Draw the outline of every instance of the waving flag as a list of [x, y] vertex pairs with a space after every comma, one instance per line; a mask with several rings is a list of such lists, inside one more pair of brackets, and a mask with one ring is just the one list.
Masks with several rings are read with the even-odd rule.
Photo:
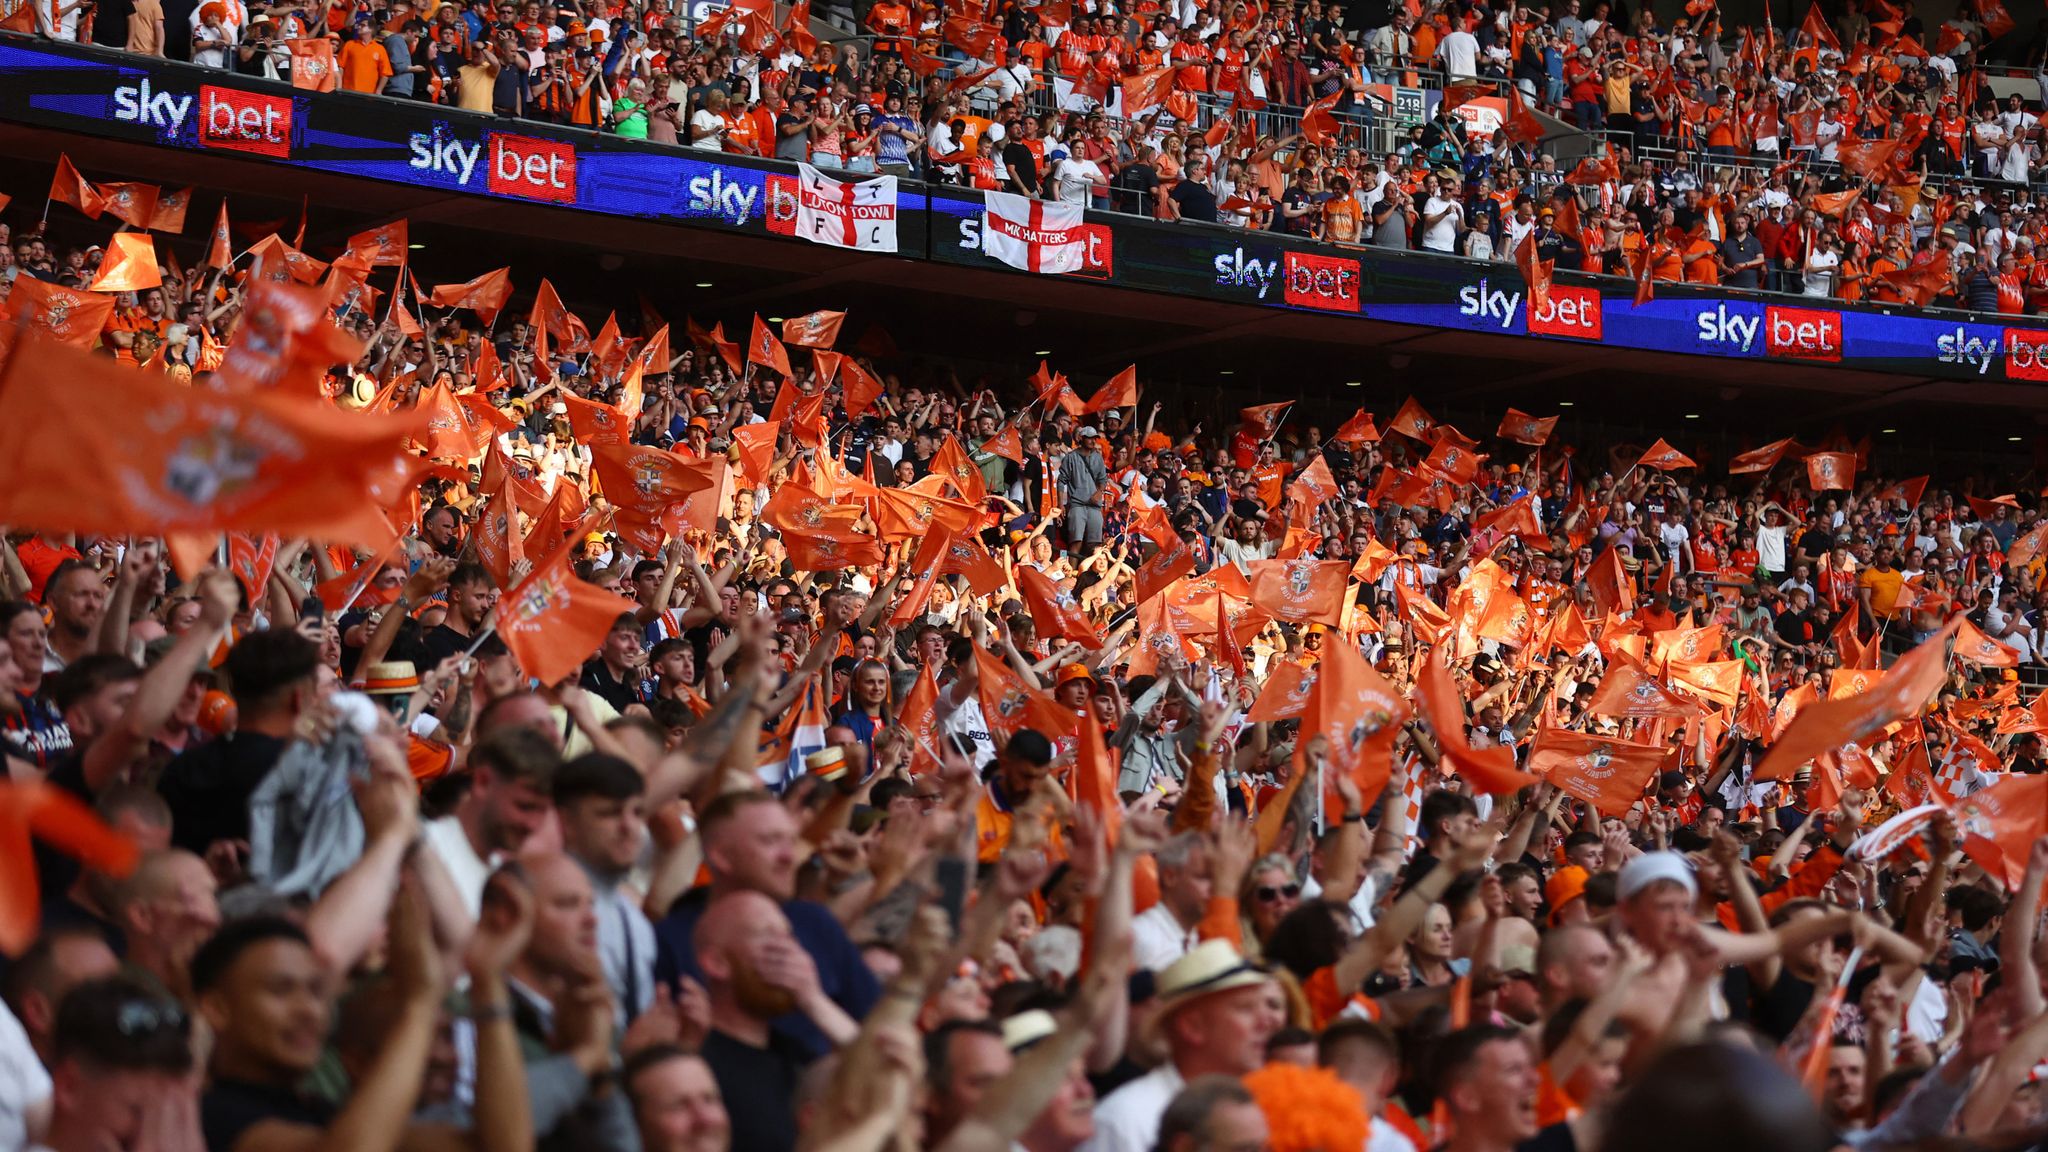
[[1060, 202], [1050, 202], [1004, 192], [986, 191], [981, 247], [986, 254], [1012, 267], [1026, 271], [1045, 274], [1071, 273], [1084, 267], [1087, 246], [1081, 232], [1084, 219], [1084, 206]]
[[1103, 647], [1102, 637], [1086, 616], [1073, 593], [1064, 590], [1050, 578], [1030, 566], [1019, 566], [1014, 573], [1019, 591], [1039, 634], [1044, 637], [1071, 640], [1092, 651]]
[[834, 247], [892, 253], [897, 251], [898, 185], [896, 176], [882, 176], [860, 181], [842, 181], [834, 179], [805, 164], [799, 164], [796, 235], [811, 242]]
[[1510, 407], [1504, 417], [1496, 434], [1500, 438], [1534, 446], [1545, 445], [1560, 417], [1538, 418]]
[[1515, 769], [1513, 752], [1505, 747], [1471, 748], [1466, 725], [1465, 706], [1446, 665], [1443, 645], [1434, 645], [1417, 676], [1417, 696], [1422, 716], [1429, 722], [1444, 761], [1478, 791], [1488, 795], [1511, 793], [1540, 782], [1538, 777]]
[[1731, 459], [1728, 470], [1732, 474], [1767, 472], [1798, 446], [1793, 438], [1785, 438], [1738, 455]]
[[1137, 406], [1138, 400], [1138, 388], [1136, 366], [1131, 365], [1110, 379], [1084, 406], [1084, 414], [1094, 414], [1118, 408]]
[[151, 238], [147, 232], [123, 232], [114, 234], [109, 241], [89, 290], [99, 292], [139, 291], [160, 286], [162, 277]]
[[49, 200], [69, 204], [91, 218], [97, 219], [105, 210], [105, 197], [80, 174], [66, 155], [60, 153], [49, 194]]
[[1817, 492], [1853, 490], [1856, 467], [1856, 457], [1854, 452], [1823, 452], [1809, 455], [1806, 460], [1810, 488]]
[[1638, 463], [1638, 467], [1667, 471], [1697, 467], [1695, 462], [1678, 451], [1660, 438], [1645, 453]]
[[428, 301], [436, 307], [469, 309], [474, 312], [487, 324], [491, 324], [510, 297], [512, 289], [508, 267], [486, 273], [467, 282], [434, 286]]
[[1947, 649], [1963, 618], [1959, 616], [1899, 659], [1869, 691], [1842, 699], [1820, 701], [1801, 709], [1767, 752], [1752, 774], [1757, 781], [1790, 778], [1801, 765], [1827, 750], [1849, 743], [1868, 743], [1891, 724], [1915, 718], [1945, 679]]
[[1666, 748], [1554, 728], [1541, 728], [1527, 755], [1526, 767], [1567, 794], [1591, 804], [1604, 815], [1620, 817], [1641, 797], [1670, 755]]
[[499, 601], [497, 630], [526, 675], [550, 686], [573, 674], [596, 649], [621, 615], [635, 610], [636, 604], [576, 578], [570, 563], [577, 541], [572, 535]]
[[187, 387], [49, 341], [31, 338], [16, 348], [0, 378], [0, 399], [10, 416], [0, 423], [0, 521], [51, 531], [112, 534], [243, 531], [382, 544], [391, 534], [387, 522], [363, 496], [371, 469], [396, 454], [404, 436], [417, 427], [417, 419], [342, 412], [322, 398], [274, 393], [232, 394]]
[[817, 311], [783, 321], [782, 339], [788, 344], [812, 349], [828, 349], [837, 341], [846, 313], [842, 311]]

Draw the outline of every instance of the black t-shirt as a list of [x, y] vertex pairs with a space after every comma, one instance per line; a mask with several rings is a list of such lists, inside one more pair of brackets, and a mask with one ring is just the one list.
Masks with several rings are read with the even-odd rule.
[[1811, 611], [1797, 612], [1788, 610], [1777, 617], [1774, 626], [1779, 636], [1788, 644], [1803, 645], [1812, 643], [1818, 638]]
[[1834, 540], [1832, 533], [1818, 528], [1811, 528], [1800, 536], [1797, 551], [1803, 555], [1817, 557], [1826, 557], [1832, 549]]
[[614, 680], [603, 660], [594, 660], [584, 665], [579, 682], [581, 687], [609, 703], [617, 711], [623, 713], [629, 705], [646, 702], [640, 690], [640, 680], [629, 671], [624, 680]]
[[1005, 167], [1009, 174], [1027, 190], [1035, 194], [1039, 187], [1036, 158], [1029, 148], [1019, 139], [1009, 138], [1003, 145], [1002, 156]]
[[219, 840], [247, 840], [249, 833], [248, 798], [281, 757], [287, 741], [254, 732], [237, 732], [193, 747], [169, 763], [156, 787], [173, 813], [172, 844], [203, 856], [209, 845]]
[[209, 1152], [234, 1152], [235, 1145], [248, 1129], [266, 1119], [324, 1129], [334, 1119], [335, 1109], [325, 1102], [301, 1096], [293, 1090], [216, 1078], [200, 1100], [202, 1134]]
[[799, 1043], [772, 1031], [767, 1048], [755, 1048], [714, 1029], [706, 1036], [700, 1052], [713, 1073], [731, 1123], [731, 1147], [756, 1152], [791, 1152], [797, 1140], [795, 1097], [798, 1080], [809, 1059]]
[[1123, 212], [1144, 215], [1151, 215], [1154, 192], [1159, 183], [1155, 167], [1148, 163], [1132, 163], [1118, 170], [1113, 182], [1118, 210]]
[[1183, 178], [1172, 190], [1171, 197], [1179, 207], [1182, 219], [1215, 223], [1217, 217], [1217, 202], [1214, 194], [1205, 183]]
[[447, 656], [463, 654], [475, 641], [475, 637], [458, 632], [443, 623], [424, 635], [418, 644], [426, 659], [416, 665], [423, 671], [437, 667]]

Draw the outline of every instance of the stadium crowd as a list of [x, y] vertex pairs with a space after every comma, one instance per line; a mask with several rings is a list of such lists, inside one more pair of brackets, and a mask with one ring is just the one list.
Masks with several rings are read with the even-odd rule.
[[[819, 7], [818, 16], [863, 37], [822, 43], [812, 31], [811, 6], [748, 0], [693, 17], [665, 1], [509, 0], [249, 3], [235, 0], [19, 0], [7, 26], [256, 75], [589, 128], [663, 143], [970, 185], [1129, 213], [1280, 231], [1330, 241], [1510, 260], [1528, 238], [1563, 269], [1886, 303], [1947, 303], [1983, 312], [2035, 313], [2048, 289], [2048, 262], [2035, 255], [2048, 221], [2034, 190], [2045, 156], [2037, 74], [2021, 71], [2020, 92], [1994, 93], [2027, 39], [1999, 0], [1966, 0], [1948, 21], [1923, 20], [1909, 1], [1857, 0], [1838, 12], [1811, 5], [1795, 28], [1735, 27], [1707, 0], [1672, 19], [1610, 3], [1488, 6], [1456, 0], [1406, 3], [1136, 4], [1129, 12], [1069, 3], [914, 6], [898, 0]], [[1429, 78], [1434, 111], [1415, 124], [1392, 124], [1394, 89]]]
[[[2047, 706], [2021, 686], [2046, 664], [2041, 499], [1981, 475], [1898, 477], [1867, 439], [1780, 440], [1723, 458], [1694, 443], [1612, 444], [1510, 408], [1488, 429], [1439, 423], [1420, 401], [1320, 424], [1268, 403], [1219, 433], [1168, 413], [1137, 367], [1083, 390], [1047, 366], [973, 383], [898, 355], [874, 316], [817, 313], [728, 335], [651, 314], [578, 315], [546, 281], [410, 285], [405, 222], [369, 229], [325, 261], [272, 234], [238, 255], [223, 225], [192, 258], [58, 208], [46, 233], [9, 237], [0, 385], [0, 736], [9, 780], [0, 790], [0, 1145], [69, 1152], [399, 1148], [1317, 1150], [2028, 1147], [2044, 1130], [2040, 894], [2048, 866]], [[65, 166], [59, 199], [120, 216], [159, 190], [91, 181]]]

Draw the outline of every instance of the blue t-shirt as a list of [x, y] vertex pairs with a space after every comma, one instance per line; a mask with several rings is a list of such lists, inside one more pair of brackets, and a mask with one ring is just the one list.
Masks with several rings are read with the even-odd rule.
[[[824, 905], [795, 899], [782, 905], [796, 939], [814, 959], [822, 991], [853, 1019], [862, 1020], [880, 998], [880, 985], [837, 918]], [[655, 979], [673, 988], [683, 974], [704, 982], [693, 947], [694, 926], [710, 900], [707, 887], [687, 892], [654, 927], [657, 944]], [[773, 1030], [795, 1041], [817, 1057], [829, 1053], [833, 1045], [801, 1011], [773, 1020]]]
[[[881, 163], [908, 164], [908, 150], [907, 135], [895, 135], [884, 133], [878, 137], [878, 158]], [[877, 119], [877, 125], [892, 125], [905, 134], [915, 132], [916, 122], [908, 116], [885, 114]]]

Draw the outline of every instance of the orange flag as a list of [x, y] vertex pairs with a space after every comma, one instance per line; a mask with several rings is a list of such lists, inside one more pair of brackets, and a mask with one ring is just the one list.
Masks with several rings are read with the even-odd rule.
[[49, 341], [32, 338], [16, 348], [0, 377], [0, 399], [10, 416], [0, 423], [0, 521], [50, 531], [121, 534], [238, 530], [310, 537], [327, 541], [383, 543], [392, 533], [379, 512], [362, 499], [371, 469], [396, 453], [417, 419], [342, 412], [321, 398], [278, 394], [233, 394], [191, 389]]
[[262, 534], [260, 539], [238, 532], [228, 534], [230, 570], [241, 582], [246, 593], [252, 601], [258, 600], [265, 589], [272, 570], [280, 539], [275, 534]]
[[1743, 680], [1744, 663], [1740, 660], [1718, 661], [1687, 661], [1671, 660], [1668, 666], [1668, 676], [1673, 683], [1684, 685], [1704, 698], [1724, 707], [1733, 708], [1738, 702]]
[[114, 304], [112, 296], [77, 290], [27, 276], [17, 276], [7, 301], [16, 322], [29, 331], [41, 333], [60, 342], [80, 348], [89, 348], [111, 317]]
[[2026, 566], [2043, 551], [2044, 541], [2048, 541], [2048, 519], [2044, 519], [2015, 540], [2007, 550], [2006, 561], [2016, 569]]
[[1854, 452], [1822, 452], [1806, 456], [1809, 484], [1816, 493], [1830, 491], [1853, 491], [1856, 468], [1856, 457]]
[[622, 614], [634, 612], [636, 604], [576, 578], [570, 563], [579, 541], [570, 536], [501, 599], [498, 608], [497, 631], [527, 675], [550, 687], [572, 674], [592, 655]]
[[973, 534], [981, 520], [978, 511], [971, 505], [944, 497], [902, 488], [883, 488], [878, 490], [872, 511], [880, 537], [884, 540], [921, 538], [937, 526], [957, 536]]
[[1440, 438], [1424, 462], [1426, 467], [1460, 485], [1468, 485], [1474, 482], [1485, 456], [1474, 452], [1451, 437]]
[[1696, 463], [1672, 447], [1660, 437], [1638, 462], [1637, 467], [1648, 468], [1665, 471], [1698, 467]]
[[409, 240], [408, 221], [401, 219], [352, 235], [347, 242], [348, 251], [361, 254], [372, 266], [396, 266], [405, 264], [408, 260]]
[[1752, 778], [1759, 781], [1788, 778], [1801, 766], [1823, 751], [1853, 742], [1861, 744], [1873, 739], [1891, 724], [1914, 718], [1939, 688], [1945, 676], [1947, 647], [1963, 619], [1960, 615], [1897, 661], [1871, 691], [1844, 699], [1819, 701], [1800, 710], [1756, 767]]
[[1138, 403], [1138, 386], [1135, 365], [1131, 365], [1110, 379], [1084, 406], [1084, 414], [1095, 414], [1118, 408], [1133, 407]]
[[82, 864], [87, 870], [122, 879], [133, 872], [139, 853], [134, 840], [104, 823], [90, 807], [61, 788], [38, 782], [0, 782], [0, 951], [16, 958], [26, 951], [40, 933], [40, 886], [33, 840], [40, 840]]
[[994, 595], [1006, 587], [1007, 571], [979, 541], [971, 537], [958, 537], [950, 542], [941, 572], [946, 575], [960, 574], [966, 576], [971, 587], [981, 595]]
[[1311, 557], [1254, 561], [1251, 565], [1251, 602], [1280, 620], [1341, 626], [1350, 566], [1342, 560], [1319, 561]]
[[1738, 455], [1731, 459], [1729, 469], [1730, 474], [1742, 474], [1768, 471], [1797, 447], [1794, 438], [1785, 438]]
[[1018, 566], [1014, 573], [1018, 590], [1041, 636], [1075, 641], [1090, 650], [1100, 649], [1104, 642], [1072, 593], [1063, 590], [1049, 577], [1029, 566]]
[[1721, 653], [1724, 640], [1723, 628], [1718, 624], [1700, 628], [1680, 628], [1657, 632], [1652, 638], [1653, 645], [1651, 659], [1653, 666], [1661, 666], [1668, 661], [1699, 661], [1709, 659]]
[[1574, 602], [1566, 601], [1552, 612], [1538, 638], [1538, 647], [1541, 652], [1563, 651], [1574, 654], [1584, 649], [1592, 640], [1586, 621]]
[[1413, 712], [1401, 692], [1377, 673], [1351, 642], [1333, 637], [1326, 647], [1303, 720], [1302, 738], [1319, 733], [1328, 738], [1328, 767], [1349, 776], [1359, 788], [1362, 804], [1372, 805], [1384, 789], [1390, 774], [1394, 742]]
[[1969, 621], [1967, 617], [1963, 617], [1956, 635], [1954, 655], [1957, 659], [1981, 666], [2005, 668], [2016, 667], [2018, 663], [2018, 651], [1992, 639]]
[[987, 499], [988, 493], [983, 475], [973, 463], [954, 435], [949, 432], [930, 462], [930, 472], [944, 477], [965, 501], [978, 505]]
[[424, 444], [428, 458], [465, 465], [475, 460], [491, 442], [495, 434], [490, 426], [476, 419], [473, 413], [453, 396], [446, 385], [432, 385], [422, 393], [417, 410], [425, 415], [427, 422]]
[[2017, 887], [2024, 873], [2033, 842], [2048, 831], [2048, 774], [2008, 774], [1991, 785], [1964, 798], [1953, 807], [1954, 820], [1963, 833], [1963, 851], [1991, 875], [2001, 879], [2009, 891]]
[[404, 566], [402, 559], [394, 560], [402, 539], [394, 533], [382, 548], [357, 564], [353, 568], [315, 586], [313, 592], [319, 596], [330, 615], [338, 615], [352, 605], [361, 604], [374, 606], [395, 602], [402, 586], [397, 581], [381, 588], [376, 583], [376, 578], [388, 565]]
[[1295, 477], [1288, 487], [1288, 493], [1301, 506], [1312, 509], [1339, 496], [1341, 492], [1324, 457], [1319, 452]]
[[824, 528], [806, 535], [785, 537], [784, 544], [790, 562], [799, 572], [826, 572], [879, 564], [882, 560], [881, 544], [875, 537], [862, 533]]
[[139, 291], [160, 286], [162, 279], [152, 240], [147, 232], [120, 232], [110, 238], [93, 280], [88, 286], [89, 290], [97, 292]]
[[1637, 743], [1549, 727], [1540, 730], [1528, 753], [1526, 767], [1567, 794], [1587, 802], [1606, 815], [1620, 817], [1637, 801], [1670, 756], [1663, 746]]
[[97, 185], [104, 212], [137, 229], [146, 229], [154, 216], [159, 198], [159, 188], [153, 184], [130, 182], [113, 182]]
[[804, 484], [779, 484], [760, 510], [760, 520], [784, 534], [800, 534], [827, 528], [846, 533], [854, 532], [864, 512], [858, 504], [837, 504], [813, 491]]
[[1445, 763], [1471, 784], [1474, 789], [1488, 795], [1511, 793], [1540, 782], [1538, 778], [1515, 768], [1512, 750], [1499, 746], [1473, 750], [1469, 742], [1464, 701], [1451, 678], [1441, 644], [1431, 648], [1417, 676], [1417, 696], [1422, 716], [1429, 722]]
[[910, 689], [905, 695], [899, 708], [898, 721], [911, 738], [911, 754], [909, 768], [913, 776], [925, 776], [941, 769], [941, 737], [936, 717], [937, 690], [932, 668], [927, 665], [921, 667]]
[[[522, 559], [521, 543], [508, 478], [489, 497], [477, 522], [473, 527], [470, 541], [479, 561], [490, 574], [499, 588], [507, 588], [513, 583], [513, 572]], [[548, 541], [551, 547], [560, 541]]]
[[97, 219], [105, 209], [105, 199], [92, 184], [83, 178], [66, 155], [60, 154], [48, 199], [73, 206], [91, 218]]
[[1476, 517], [1473, 521], [1473, 534], [1490, 531], [1531, 540], [1547, 546], [1549, 541], [1548, 535], [1543, 529], [1534, 510], [1533, 497], [1523, 496], [1502, 507]]
[[1388, 429], [1421, 441], [1430, 442], [1433, 438], [1431, 434], [1438, 424], [1411, 395], [1405, 401], [1389, 424]]
[[686, 460], [676, 454], [656, 448], [624, 444], [592, 447], [592, 472], [607, 500], [616, 506], [655, 515], [686, 499], [691, 493], [711, 487], [715, 480], [708, 462]]
[[1277, 663], [1260, 689], [1245, 717], [1248, 722], [1264, 722], [1291, 719], [1303, 715], [1314, 697], [1319, 677], [1319, 665], [1288, 660]]
[[842, 311], [818, 311], [788, 319], [783, 322], [782, 339], [789, 344], [812, 349], [829, 348], [837, 341], [846, 313]]
[[754, 316], [746, 362], [771, 368], [785, 378], [794, 377], [787, 352], [757, 312]]
[[1079, 717], [1074, 767], [1069, 779], [1069, 797], [1076, 806], [1092, 810], [1104, 828], [1110, 843], [1114, 844], [1120, 827], [1123, 808], [1117, 789], [1118, 769], [1107, 748], [1101, 727], [1092, 716]]
[[222, 199], [216, 223], [210, 237], [208, 252], [205, 262], [207, 266], [218, 269], [228, 268], [233, 261], [232, 236], [226, 201]]
[[631, 422], [614, 406], [585, 399], [567, 391], [557, 390], [556, 397], [567, 409], [573, 438], [576, 442], [591, 445], [618, 445], [627, 443], [631, 430]]
[[1537, 418], [1510, 407], [1504, 417], [1496, 434], [1501, 438], [1529, 445], [1540, 446], [1546, 443], [1560, 417]]
[[1595, 715], [1633, 715], [1637, 717], [1666, 717], [1670, 719], [1689, 719], [1700, 714], [1700, 707], [1659, 684], [1654, 676], [1627, 660], [1615, 660], [1584, 708]]
[[1374, 425], [1374, 419], [1371, 413], [1360, 410], [1344, 423], [1331, 438], [1338, 442], [1357, 445], [1374, 442], [1380, 439], [1380, 433]]
[[487, 324], [492, 324], [500, 311], [511, 296], [512, 287], [508, 267], [489, 272], [467, 282], [434, 286], [428, 301], [434, 306], [448, 308], [465, 308], [474, 312]]
[[769, 421], [737, 426], [731, 433], [731, 440], [739, 455], [737, 463], [741, 477], [755, 485], [767, 484], [769, 470], [773, 464], [778, 436], [777, 426]]
[[1240, 415], [1243, 423], [1261, 439], [1269, 439], [1276, 434], [1284, 418], [1285, 411], [1292, 405], [1293, 401], [1284, 401], [1241, 409]]
[[1193, 571], [1197, 560], [1192, 550], [1176, 536], [1172, 544], [1157, 551], [1139, 567], [1135, 575], [1135, 602], [1142, 605], [1165, 590], [1177, 580]]
[[1622, 564], [1618, 548], [1611, 546], [1603, 550], [1587, 575], [1587, 582], [1593, 596], [1596, 609], [1603, 615], [1631, 612], [1635, 606], [1634, 585]]
[[999, 656], [976, 644], [974, 651], [976, 674], [976, 695], [991, 733], [1005, 742], [1025, 727], [1034, 728], [1051, 739], [1075, 729], [1078, 718], [1058, 704], [1048, 693], [1030, 686]]
[[324, 36], [319, 37], [291, 39], [284, 41], [290, 52], [290, 78], [294, 88], [317, 92], [335, 92], [339, 86], [339, 71], [335, 58], [333, 42]]
[[1020, 437], [1015, 426], [1011, 424], [1004, 424], [997, 434], [986, 441], [980, 447], [980, 451], [1007, 459], [1021, 466], [1025, 461]]
[[1535, 237], [1533, 228], [1516, 248], [1516, 264], [1528, 291], [1528, 306], [1531, 315], [1548, 310], [1552, 277], [1555, 261], [1538, 259]]

